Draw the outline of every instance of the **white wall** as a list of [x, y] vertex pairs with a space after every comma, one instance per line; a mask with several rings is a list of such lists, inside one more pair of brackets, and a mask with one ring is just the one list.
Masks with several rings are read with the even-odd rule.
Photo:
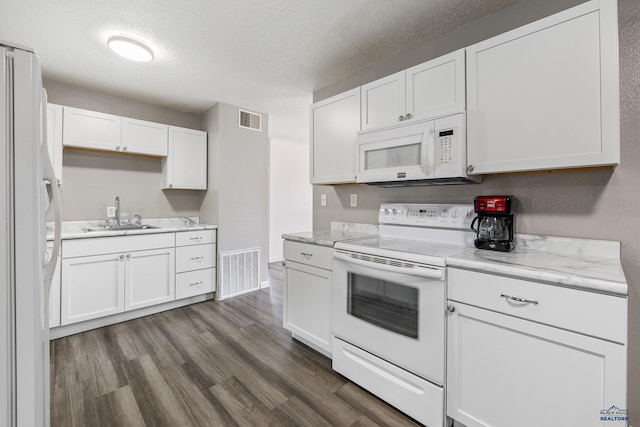
[[282, 241], [281, 237], [283, 233], [310, 231], [312, 227], [312, 215], [313, 211], [312, 200], [312, 187], [309, 183], [309, 146], [271, 138], [270, 144], [270, 203], [269, 262], [275, 262], [283, 259]]

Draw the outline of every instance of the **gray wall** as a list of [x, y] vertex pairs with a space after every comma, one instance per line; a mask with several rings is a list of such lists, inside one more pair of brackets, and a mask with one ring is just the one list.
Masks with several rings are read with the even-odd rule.
[[[205, 192], [185, 190], [162, 190], [161, 159], [130, 155], [93, 152], [67, 148], [63, 154], [63, 163], [61, 195], [63, 208], [62, 213], [63, 220], [81, 220], [106, 218], [106, 206], [113, 205], [115, 197], [119, 195], [121, 199], [122, 211], [133, 215], [138, 214], [148, 218], [186, 216], [198, 216], [200, 208]], [[49, 102], [74, 107], [200, 130], [200, 116], [151, 105], [45, 79], [44, 86], [47, 90]]]
[[[619, 0], [621, 124], [621, 164], [613, 171], [591, 171], [501, 176], [490, 176], [478, 185], [385, 189], [360, 185], [318, 186], [314, 187], [314, 229], [326, 229], [332, 220], [377, 223], [377, 208], [383, 202], [448, 202], [471, 203], [474, 195], [511, 194], [517, 197], [517, 232], [524, 233], [615, 240], [622, 242], [622, 262], [629, 286], [628, 407], [632, 426], [640, 424], [640, 312], [640, 221], [637, 214], [640, 210], [640, 198], [637, 188], [640, 181], [640, 70], [640, 3], [636, 0]], [[458, 29], [426, 44], [419, 46], [315, 93], [314, 102], [473, 43], [582, 2], [578, 0], [525, 0], [520, 3]], [[358, 194], [358, 208], [349, 208], [349, 196], [352, 192]], [[320, 196], [324, 192], [328, 197], [328, 207], [320, 207]]]
[[202, 128], [209, 133], [209, 163], [208, 190], [203, 202], [200, 213], [201, 220], [219, 225], [218, 252], [237, 251], [259, 247], [261, 252], [260, 267], [260, 281], [268, 281], [267, 268], [269, 253], [269, 157], [268, 116], [262, 115], [262, 132], [239, 128], [238, 123], [238, 108], [227, 104], [219, 103], [204, 113], [202, 117]]

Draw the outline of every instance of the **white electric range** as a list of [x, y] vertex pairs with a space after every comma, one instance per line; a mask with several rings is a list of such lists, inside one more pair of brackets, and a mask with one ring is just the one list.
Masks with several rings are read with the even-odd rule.
[[444, 394], [445, 364], [446, 258], [472, 248], [475, 235], [470, 228], [474, 214], [473, 205], [415, 204], [382, 204], [379, 213], [379, 236], [335, 243], [333, 266], [333, 299], [332, 303], [333, 369], [350, 379], [425, 425], [442, 426], [445, 420]]

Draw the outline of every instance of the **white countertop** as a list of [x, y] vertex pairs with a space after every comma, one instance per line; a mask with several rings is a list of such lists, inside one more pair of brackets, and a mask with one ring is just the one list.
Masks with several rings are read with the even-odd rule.
[[488, 273], [543, 282], [556, 285], [624, 296], [628, 294], [627, 284], [620, 259], [620, 243], [613, 241], [568, 238], [528, 235], [518, 235], [516, 249], [511, 252], [500, 252], [485, 250], [471, 249], [446, 259], [448, 266]]
[[331, 229], [327, 230], [322, 230], [294, 233], [286, 233], [282, 235], [282, 239], [297, 242], [333, 247], [336, 241], [342, 241], [368, 237], [379, 234], [377, 225], [369, 224], [350, 223], [342, 222], [331, 222]]
[[[210, 229], [217, 229], [217, 225], [201, 224], [198, 217], [183, 218], [154, 218], [141, 220], [143, 225], [155, 226], [160, 228], [133, 230], [101, 231], [94, 231], [90, 232], [86, 231], [89, 228], [96, 228], [103, 220], [77, 221], [63, 221], [61, 231], [63, 240], [89, 238], [118, 236], [148, 234], [201, 230]], [[52, 223], [47, 223], [47, 240], [53, 240]]]

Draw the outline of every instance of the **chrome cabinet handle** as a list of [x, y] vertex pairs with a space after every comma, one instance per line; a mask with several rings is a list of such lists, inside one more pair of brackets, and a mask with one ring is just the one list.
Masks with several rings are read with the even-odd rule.
[[124, 146], [123, 149], [123, 151], [127, 151], [127, 146]]
[[119, 258], [121, 260], [125, 259], [124, 258], [124, 255], [120, 255]]
[[199, 236], [197, 237], [191, 237], [190, 240], [199, 241], [203, 239], [203, 237]]
[[131, 259], [131, 254], [127, 254], [126, 257], [127, 259]]
[[455, 306], [451, 304], [450, 303], [447, 307], [447, 311], [450, 313], [456, 312], [455, 311]]
[[309, 259], [314, 255], [311, 253], [309, 253], [301, 252], [300, 254], [306, 258]]
[[405, 115], [405, 119], [408, 120], [412, 118], [412, 114], [411, 113], [408, 113]]
[[475, 167], [472, 165], [468, 165], [466, 170], [467, 170], [468, 173], [470, 173], [474, 171]]
[[504, 294], [500, 294], [500, 298], [501, 297], [512, 300], [517, 302], [526, 303], [530, 303], [536, 305], [540, 302], [536, 300], [530, 300], [512, 296]]
[[201, 256], [199, 257], [191, 257], [190, 260], [197, 261], [201, 260], [205, 257]]
[[115, 150], [118, 151], [120, 151], [120, 146], [116, 146]]
[[197, 286], [203, 284], [203, 282], [202, 281], [198, 282], [190, 283], [189, 286]]
[[401, 114], [398, 118], [399, 121], [404, 121], [405, 117], [402, 115]]

